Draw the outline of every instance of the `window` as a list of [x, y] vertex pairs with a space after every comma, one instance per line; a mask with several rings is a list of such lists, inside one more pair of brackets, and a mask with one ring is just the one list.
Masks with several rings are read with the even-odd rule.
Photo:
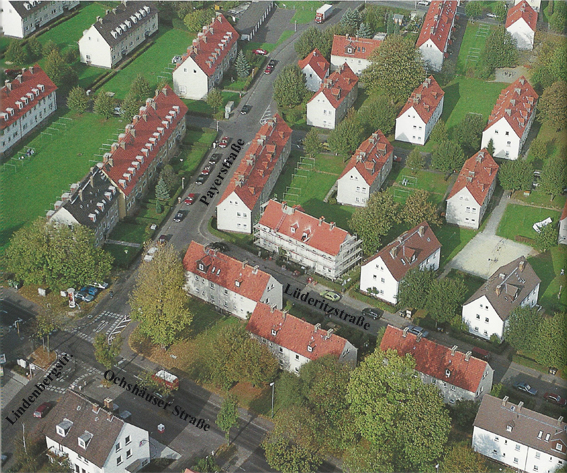
[[537, 471], [536, 472], [538, 471], [538, 467], [539, 466], [535, 465], [534, 464], [533, 471]]
[[518, 444], [515, 445], [515, 450], [518, 451], [520, 450], [520, 445]]
[[126, 455], [126, 457], [127, 459], [131, 457], [132, 456], [132, 452], [131, 450], [127, 450]]
[[494, 130], [495, 134], [498, 134], [499, 133], [498, 130]]
[[478, 314], [476, 314], [476, 319], [480, 320], [480, 315]]
[[511, 141], [507, 141], [507, 147], [510, 147], [511, 145]]
[[505, 134], [505, 136], [509, 136], [509, 131], [506, 131]]
[[117, 458], [117, 465], [120, 465], [122, 462], [122, 458], [123, 457], [119, 456]]
[[282, 353], [283, 353], [283, 348], [281, 347], [279, 347], [279, 352]]
[[489, 318], [487, 317], [485, 317], [485, 323], [489, 323]]
[[477, 328], [476, 326], [474, 329], [475, 332], [478, 332], [479, 330], [478, 326]]
[[296, 360], [299, 360], [299, 355], [296, 354], [295, 357]]
[[494, 439], [495, 442], [499, 442], [499, 437], [496, 436]]
[[535, 454], [535, 458], [538, 459], [540, 459], [541, 454], [539, 453], [541, 452], [536, 452]]

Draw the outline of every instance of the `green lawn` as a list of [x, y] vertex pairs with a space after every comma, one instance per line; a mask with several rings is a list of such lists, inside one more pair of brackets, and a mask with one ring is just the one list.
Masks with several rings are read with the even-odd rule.
[[464, 248], [465, 246], [476, 234], [475, 230], [466, 229], [451, 225], [446, 224], [438, 228], [433, 228], [434, 232], [437, 238], [442, 245], [440, 263], [440, 268], [442, 268]]
[[442, 199], [448, 188], [449, 184], [444, 178], [444, 174], [436, 171], [420, 170], [414, 176], [409, 169], [404, 167], [396, 175], [395, 171], [399, 167], [395, 166], [389, 178], [393, 177], [396, 183], [401, 185], [402, 181], [406, 178], [408, 182], [405, 188], [410, 189], [422, 189], [432, 193], [440, 195]]
[[304, 24], [312, 22], [315, 18], [316, 10], [326, 2], [320, 1], [284, 1], [286, 0], [277, 2], [279, 8], [293, 9], [297, 11], [290, 22], [293, 23]]
[[103, 248], [111, 254], [114, 258], [114, 266], [125, 269], [128, 268], [135, 258], [140, 254], [143, 249], [141, 248], [127, 247], [122, 245], [112, 244], [106, 243]]
[[146, 240], [144, 227], [141, 225], [130, 223], [124, 222], [120, 222], [113, 230], [110, 235], [109, 239], [113, 240], [124, 241], [143, 244]]
[[531, 192], [529, 196], [525, 197], [523, 191], [518, 191], [514, 193], [512, 197], [523, 202], [540, 207], [553, 208], [561, 211], [563, 208], [567, 199], [567, 196], [563, 195], [560, 195], [554, 198], [553, 201], [550, 201], [550, 196], [540, 191], [539, 192], [537, 188]]
[[498, 228], [497, 235], [514, 241], [517, 235], [533, 239], [538, 235], [532, 227], [534, 223], [541, 221], [551, 216], [553, 222], [553, 226], [557, 224], [560, 215], [559, 211], [548, 210], [536, 207], [532, 207], [515, 204], [509, 204], [506, 209]]
[[[457, 73], [462, 74], [466, 73], [467, 68], [473, 68], [478, 69], [481, 65], [481, 58], [489, 32], [496, 28], [492, 26], [487, 30], [487, 25], [482, 23], [474, 23], [468, 22], [459, 53], [457, 60]], [[477, 61], [473, 56], [478, 56]]]
[[[567, 246], [563, 245], [559, 245], [550, 250], [527, 259], [542, 282], [541, 283], [539, 293], [539, 303], [551, 312], [555, 310], [565, 311], [567, 308], [567, 275], [561, 276], [561, 270], [565, 269], [567, 258]], [[560, 286], [562, 286], [561, 298], [558, 297]]]
[[[182, 99], [188, 108], [188, 113], [213, 117], [215, 111], [204, 100], [200, 100]], [[239, 93], [233, 92], [222, 92], [223, 100], [223, 107], [231, 100], [235, 102], [234, 109], [237, 108], [240, 101]], [[224, 115], [224, 111], [220, 112], [225, 116]]]

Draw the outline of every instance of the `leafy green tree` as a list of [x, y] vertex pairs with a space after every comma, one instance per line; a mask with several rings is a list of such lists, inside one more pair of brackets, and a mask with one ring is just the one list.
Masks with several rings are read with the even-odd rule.
[[[516, 41], [503, 25], [496, 28], [488, 37], [485, 46], [483, 57], [484, 64], [492, 71], [497, 68], [509, 67], [513, 67], [517, 64], [519, 59], [516, 45]], [[474, 4], [476, 2], [470, 2], [466, 5]]]
[[487, 150], [490, 155], [493, 156], [494, 154], [494, 143], [492, 138], [491, 137], [487, 146]]
[[567, 163], [564, 158], [564, 155], [560, 154], [545, 161], [542, 169], [540, 185], [539, 189], [544, 193], [550, 195], [550, 201], [553, 201], [554, 198], [562, 192], [566, 185], [567, 177]]
[[536, 355], [536, 361], [544, 366], [561, 368], [567, 365], [567, 313], [557, 313], [551, 317], [545, 317], [540, 327], [539, 336], [540, 341], [537, 346]]
[[385, 27], [385, 19], [383, 11], [383, 7], [369, 3], [365, 5], [364, 16], [364, 21], [368, 26], [371, 31], [376, 31], [381, 28]]
[[74, 87], [70, 92], [67, 98], [67, 107], [72, 110], [76, 112], [81, 114], [88, 110], [89, 102], [89, 98], [86, 94], [85, 90], [80, 87]]
[[239, 357], [236, 356], [244, 344], [249, 339], [249, 335], [240, 323], [235, 325], [231, 325], [220, 331], [211, 344], [208, 351], [209, 354], [206, 361], [209, 379], [217, 386], [227, 390], [231, 388], [234, 383], [239, 381], [242, 370], [239, 364]]
[[472, 2], [467, 2], [465, 9], [465, 13], [467, 17], [473, 18], [477, 18], [481, 16], [483, 11], [482, 4], [478, 2], [470, 1]]
[[138, 101], [143, 102], [148, 98], [153, 97], [152, 89], [148, 81], [144, 75], [138, 74], [132, 83], [130, 87], [129, 94], [132, 94]]
[[156, 200], [156, 207], [155, 205], [156, 212], [157, 214], [161, 214], [164, 210], [163, 204], [159, 200]]
[[129, 299], [132, 319], [140, 321], [139, 328], [142, 334], [150, 338], [155, 343], [165, 347], [171, 345], [178, 335], [182, 331], [192, 323], [193, 315], [187, 306], [188, 299], [183, 287], [185, 283], [185, 274], [182, 263], [176, 250], [172, 245], [167, 245], [158, 249], [151, 261], [143, 263], [138, 272], [135, 285]]
[[445, 172], [456, 171], [461, 169], [466, 159], [461, 147], [455, 141], [447, 140], [439, 143], [439, 144], [432, 154], [432, 168]]
[[291, 64], [285, 66], [274, 82], [273, 87], [273, 97], [280, 108], [291, 108], [301, 104], [308, 94], [306, 86], [306, 78], [297, 64]]
[[134, 94], [130, 92], [126, 96], [121, 105], [123, 118], [128, 121], [131, 121], [134, 116], [139, 114], [139, 110], [143, 103], [142, 101], [137, 98]]
[[462, 149], [466, 156], [470, 156], [480, 149], [481, 139], [485, 125], [485, 121], [481, 115], [468, 113], [463, 119], [455, 128], [453, 131], [453, 137]]
[[195, 10], [187, 14], [184, 18], [184, 22], [190, 32], [197, 33], [201, 31], [203, 26], [210, 24], [211, 20], [215, 15], [214, 11], [207, 9], [205, 10]]
[[394, 33], [394, 25], [393, 16], [392, 12], [388, 11], [387, 13], [386, 26], [386, 31], [387, 35], [390, 35]]
[[173, 166], [170, 164], [165, 165], [160, 173], [160, 178], [163, 178], [169, 192], [175, 192], [180, 182], [180, 178], [175, 172]]
[[162, 176], [160, 177], [155, 187], [155, 191], [156, 199], [157, 199], [163, 202], [169, 200], [170, 196], [168, 188], [166, 183]]
[[[35, 333], [37, 337], [42, 339], [44, 350], [46, 347], [48, 354], [50, 350], [49, 338], [52, 331], [61, 326], [61, 323], [59, 319], [55, 317], [55, 316], [49, 308], [40, 311], [36, 316]], [[45, 343], [45, 338], [47, 338], [47, 349]]]
[[567, 123], [567, 107], [564, 106], [567, 102], [567, 82], [563, 81], [557, 81], [547, 88], [544, 91], [538, 103], [538, 117], [541, 122], [559, 131], [564, 128]]
[[539, 330], [542, 323], [542, 318], [537, 309], [538, 308], [526, 306], [524, 307], [518, 307], [513, 310], [508, 320], [508, 324], [505, 328], [505, 339], [515, 350], [524, 351], [531, 353], [536, 349], [539, 342]]
[[243, 50], [240, 50], [238, 54], [236, 62], [236, 66], [237, 74], [240, 79], [243, 79], [249, 76], [250, 72], [250, 65], [247, 60], [244, 54]]
[[357, 31], [357, 36], [362, 37], [360, 38], [365, 38], [369, 39], [373, 37], [374, 35], [371, 29], [367, 24], [367, 23], [362, 22], [359, 27]]
[[353, 443], [346, 451], [343, 457], [347, 473], [366, 473], [371, 472], [394, 473], [392, 453], [388, 451], [375, 446], [363, 439]]
[[369, 255], [374, 254], [380, 245], [382, 237], [386, 235], [392, 228], [396, 222], [399, 204], [393, 200], [393, 196], [389, 193], [380, 191], [371, 194], [366, 207], [360, 207], [355, 210], [350, 221], [350, 226], [358, 235], [363, 241], [363, 248], [364, 254]]
[[31, 59], [36, 60], [42, 57], [42, 54], [43, 46], [39, 41], [37, 37], [38, 36], [32, 36], [27, 40], [27, 45]]
[[454, 405], [451, 411], [451, 416], [453, 420], [458, 426], [467, 431], [472, 430], [473, 424], [479, 408], [481, 403], [470, 400], [458, 400]]
[[195, 471], [202, 473], [215, 473], [221, 470], [216, 461], [214, 455], [207, 455], [206, 457], [198, 459], [192, 469]]
[[233, 426], [237, 425], [239, 416], [238, 413], [237, 401], [233, 394], [229, 394], [224, 400], [219, 411], [217, 415], [216, 422], [220, 429], [224, 431], [226, 435], [227, 444], [230, 444], [230, 430]]
[[402, 210], [400, 216], [401, 220], [412, 226], [416, 226], [425, 220], [428, 223], [433, 226], [440, 226], [442, 222], [436, 205], [429, 200], [431, 194], [423, 189], [418, 189], [410, 194], [407, 198], [405, 205]]
[[357, 116], [357, 121], [364, 127], [364, 137], [369, 135], [377, 130], [381, 130], [386, 136], [394, 130], [397, 113], [397, 108], [391, 100], [384, 96], [377, 96], [365, 101], [364, 105], [359, 109]]
[[565, 57], [567, 57], [567, 45], [563, 39], [559, 38], [555, 35], [547, 35], [539, 47], [536, 61], [532, 68], [531, 82], [534, 86], [538, 86], [544, 89], [550, 86], [555, 82], [562, 80], [567, 82], [567, 66]]
[[371, 92], [382, 92], [396, 102], [405, 101], [414, 89], [425, 79], [426, 75], [420, 51], [415, 49], [414, 42], [410, 39], [398, 35], [388, 36], [381, 46], [374, 51], [370, 57], [371, 63], [362, 74], [362, 80]]
[[313, 158], [319, 154], [322, 150], [322, 145], [319, 134], [318, 130], [316, 128], [312, 128], [305, 137], [304, 142], [304, 147], [305, 151], [309, 156]]
[[237, 359], [237, 363], [239, 367], [239, 373], [240, 379], [250, 382], [254, 386], [270, 383], [276, 377], [279, 367], [278, 361], [266, 346], [254, 339], [250, 338], [243, 344], [235, 355]]
[[[549, 20], [549, 26], [551, 30], [557, 33], [563, 33], [566, 27], [567, 23], [567, 14], [563, 11], [556, 10], [551, 16]], [[562, 3], [561, 1], [557, 3]]]
[[73, 64], [79, 60], [79, 50], [73, 47], [74, 48], [68, 48], [65, 52], [63, 56], [63, 57], [65, 61], [68, 65], [72, 65]]
[[218, 111], [223, 105], [223, 99], [222, 94], [220, 90], [216, 88], [213, 88], [208, 94], [206, 99], [207, 103], [213, 110]]
[[364, 131], [362, 127], [358, 122], [355, 115], [352, 112], [330, 132], [328, 140], [329, 148], [334, 152], [344, 157], [350, 157], [355, 151], [363, 139]]
[[93, 343], [95, 351], [95, 357], [96, 361], [104, 366], [107, 370], [112, 368], [116, 362], [116, 359], [120, 352], [123, 340], [121, 336], [115, 337], [111, 344], [109, 344], [105, 333], [98, 333], [95, 337], [94, 343]]
[[278, 405], [283, 409], [301, 404], [303, 400], [302, 396], [298, 396], [298, 393], [300, 393], [302, 382], [300, 378], [294, 374], [284, 371], [279, 378], [275, 385], [275, 398], [278, 399]]
[[406, 165], [411, 171], [414, 176], [418, 171], [424, 168], [425, 164], [425, 159], [421, 152], [419, 148], [415, 147], [409, 154], [406, 161]]
[[535, 238], [535, 243], [536, 247], [539, 251], [544, 252], [558, 245], [558, 238], [559, 234], [557, 226], [553, 224], [549, 224], [542, 228]]
[[492, 8], [492, 13], [496, 15], [499, 22], [501, 23], [505, 23], [507, 16], [507, 7], [506, 2], [502, 1], [498, 1]]
[[361, 18], [359, 13], [356, 9], [352, 10], [348, 7], [347, 9], [341, 18], [340, 23], [345, 29], [348, 34], [355, 34], [360, 26], [361, 22]]
[[536, 160], [543, 161], [547, 158], [548, 148], [548, 142], [544, 141], [543, 137], [539, 136], [533, 140], [530, 145], [529, 150], [529, 156], [530, 160]]
[[52, 40], [49, 40], [43, 45], [42, 50], [42, 54], [44, 57], [48, 57], [51, 53], [51, 52], [55, 50], [59, 51], [59, 49], [56, 43]]
[[319, 29], [314, 26], [311, 26], [302, 33], [302, 34], [294, 44], [294, 48], [300, 58], [303, 59], [313, 51], [313, 49], [317, 48], [320, 40], [321, 33]]
[[440, 468], [441, 472], [446, 473], [452, 473], [456, 472], [463, 473], [488, 473], [488, 469], [482, 455], [474, 451], [466, 444], [459, 444], [450, 448], [447, 454], [441, 463]]
[[516, 160], [512, 161], [506, 161], [499, 167], [498, 177], [500, 185], [506, 190], [514, 191], [517, 190], [527, 190], [531, 189], [533, 178], [533, 168], [532, 164], [524, 160]]
[[114, 112], [115, 104], [114, 99], [108, 95], [105, 91], [101, 91], [95, 99], [93, 108], [95, 113], [105, 119], [111, 118]]
[[405, 307], [418, 309], [424, 309], [430, 289], [435, 277], [435, 272], [430, 270], [419, 270], [419, 268], [414, 268], [409, 271], [404, 278], [400, 281], [397, 302], [397, 306], [405, 308]]
[[429, 140], [433, 142], [438, 144], [449, 139], [447, 129], [445, 123], [442, 119], [439, 119], [432, 131], [430, 135]]
[[27, 47], [22, 45], [22, 41], [12, 39], [9, 44], [7, 49], [5, 55], [6, 60], [16, 65], [26, 65], [29, 61], [29, 55]]
[[431, 285], [426, 304], [426, 308], [430, 316], [438, 323], [448, 322], [458, 314], [462, 304], [465, 300], [467, 288], [464, 282], [461, 278], [457, 278], [453, 279], [448, 277], [434, 280]]

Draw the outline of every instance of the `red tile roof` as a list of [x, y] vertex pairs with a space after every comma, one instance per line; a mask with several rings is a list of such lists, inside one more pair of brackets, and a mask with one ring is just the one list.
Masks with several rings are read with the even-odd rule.
[[346, 36], [334, 35], [331, 55], [341, 57], [350, 57], [360, 59], [368, 59], [372, 52], [378, 48], [381, 44], [383, 40], [377, 40], [364, 38], [354, 37], [347, 35]]
[[182, 61], [177, 64], [176, 68], [181, 66], [189, 56], [193, 59], [202, 70], [209, 76], [213, 75], [217, 67], [221, 63], [232, 47], [237, 42], [239, 35], [233, 27], [221, 13], [217, 15], [210, 25], [203, 27], [203, 31], [198, 33], [198, 37], [193, 40], [192, 45], [187, 48], [187, 53], [182, 57]]
[[408, 110], [413, 107], [423, 121], [427, 124], [444, 96], [444, 92], [436, 81], [433, 76], [430, 76], [414, 90], [399, 114], [398, 117], [400, 117]]
[[419, 37], [416, 44], [418, 48], [430, 39], [440, 51], [445, 52], [447, 48], [447, 45], [456, 14], [457, 0], [433, 0], [430, 5], [424, 20]]
[[320, 79], [324, 79], [329, 69], [330, 64], [316, 47], [309, 55], [302, 60], [298, 61], [299, 68], [302, 70], [308, 65], [312, 68], [315, 73]]
[[467, 188], [478, 204], [482, 206], [492, 184], [496, 177], [499, 167], [492, 157], [486, 149], [482, 149], [466, 161], [462, 168], [458, 177], [447, 199], [448, 200], [458, 193], [462, 188]]
[[537, 22], [538, 14], [529, 4], [526, 0], [523, 1], [512, 7], [508, 9], [507, 17], [505, 25], [506, 29], [519, 20], [523, 18], [529, 27], [534, 31], [536, 31]]
[[[299, 318], [276, 309], [272, 309], [268, 304], [258, 303], [250, 318], [246, 328], [251, 333], [312, 360], [328, 355], [340, 357], [345, 347], [347, 340], [337, 335], [321, 329]], [[277, 335], [271, 334], [274, 329]], [[307, 350], [310, 345], [313, 351]]]
[[403, 234], [395, 240], [387, 245], [380, 251], [363, 263], [365, 265], [377, 258], [381, 257], [391, 274], [399, 283], [410, 269], [417, 268], [425, 260], [442, 246], [434, 234], [431, 228], [425, 220], [417, 226]]
[[228, 186], [219, 201], [219, 205], [234, 192], [235, 192], [249, 209], [253, 209], [261, 195], [262, 191], [270, 176], [286, 144], [290, 138], [292, 131], [278, 113], [261, 127], [245, 154]]
[[331, 74], [328, 78], [324, 79], [318, 91], [313, 96], [308, 103], [312, 101], [321, 93], [323, 93], [330, 103], [333, 108], [337, 109], [341, 103], [348, 95], [354, 87], [356, 87], [358, 82], [358, 78], [348, 65], [345, 63], [337, 70]]
[[[14, 80], [3, 87], [0, 91], [0, 105], [2, 112], [0, 116], [0, 131], [11, 125], [21, 118], [37, 104], [39, 100], [48, 96], [53, 92], [57, 90], [57, 88], [44, 71], [37, 64], [27, 69]], [[18, 108], [21, 103], [22, 109]]]
[[[183, 264], [185, 271], [195, 274], [219, 285], [235, 293], [254, 301], [260, 300], [269, 282], [271, 276], [255, 267], [250, 266], [246, 262], [242, 262], [217, 251], [212, 249], [208, 249], [196, 242], [192, 240], [183, 259]], [[203, 269], [199, 269], [200, 263]], [[238, 280], [239, 286], [235, 285]]]
[[280, 203], [274, 200], [270, 200], [267, 205], [259, 223], [275, 231], [280, 234], [303, 243], [307, 246], [317, 249], [327, 254], [336, 256], [340, 252], [341, 246], [345, 241], [349, 235], [347, 231], [335, 226], [334, 222], [328, 223], [324, 221], [324, 217], [317, 218], [300, 211], [297, 207], [293, 208], [289, 207], [285, 202]]
[[567, 200], [566, 202], [561, 215], [560, 217], [560, 221], [561, 221], [567, 218]]
[[131, 124], [126, 125], [125, 132], [119, 135], [117, 142], [112, 145], [111, 152], [104, 155], [104, 163], [102, 170], [118, 187], [118, 189], [126, 195], [130, 194], [153, 160], [158, 154], [161, 147], [168, 139], [181, 120], [185, 120], [187, 107], [168, 85], [152, 99], [146, 99], [146, 106], [140, 108], [140, 114], [135, 116]]
[[[416, 362], [415, 369], [419, 372], [443, 381], [471, 392], [476, 392], [487, 366], [487, 362], [472, 356], [467, 361], [465, 353], [455, 351], [453, 356], [452, 349], [423, 338], [417, 343], [416, 336], [408, 332], [404, 338], [402, 329], [388, 325], [380, 345], [381, 350], [395, 349], [401, 356], [408, 354], [412, 355]], [[446, 376], [446, 370], [450, 370], [450, 377]]]
[[377, 130], [373, 135], [363, 142], [356, 151], [343, 171], [339, 179], [349, 172], [352, 168], [356, 168], [368, 185], [372, 185], [376, 178], [380, 173], [381, 169], [392, 156], [393, 152], [393, 147], [380, 130]]
[[535, 111], [538, 95], [524, 76], [522, 76], [501, 92], [493, 109], [489, 118], [485, 131], [502, 118], [506, 119], [518, 137], [522, 137], [531, 115]]

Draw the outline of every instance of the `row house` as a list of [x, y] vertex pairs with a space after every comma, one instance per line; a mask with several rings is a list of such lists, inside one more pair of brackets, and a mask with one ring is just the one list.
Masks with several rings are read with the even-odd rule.
[[435, 72], [440, 72], [442, 68], [444, 60], [449, 55], [448, 48], [452, 41], [451, 36], [455, 28], [456, 12], [458, 4], [458, 0], [435, 0], [431, 2], [423, 22], [419, 37], [416, 43], [416, 47], [420, 50], [423, 58], [429, 69]]
[[504, 339], [505, 331], [509, 317], [515, 308], [527, 306], [534, 307], [537, 303], [540, 285], [541, 281], [526, 258], [522, 256], [498, 269], [463, 305], [462, 312], [462, 320], [468, 327], [470, 333], [489, 340], [493, 334], [500, 339]]
[[379, 189], [385, 181], [391, 170], [393, 159], [393, 147], [381, 131], [378, 130], [362, 143], [353, 155], [337, 181], [337, 202], [344, 205], [365, 206], [371, 194]]
[[564, 468], [567, 461], [567, 425], [563, 420], [562, 416], [556, 419], [524, 407], [523, 402], [516, 404], [510, 402], [507, 395], [502, 399], [489, 395], [485, 395], [482, 400], [473, 425], [472, 449], [492, 460], [508, 466], [515, 471], [520, 471], [532, 473], [551, 473]]
[[125, 1], [111, 10], [107, 10], [104, 17], [97, 16], [96, 21], [89, 29], [85, 30], [78, 42], [81, 62], [97, 67], [112, 68], [137, 47], [158, 31], [158, 10], [154, 3], [148, 2]]
[[2, 0], [0, 3], [0, 27], [4, 35], [9, 37], [22, 38], [29, 36], [51, 21], [61, 16], [67, 11], [77, 6], [80, 2], [76, 0], [50, 1], [31, 0], [25, 1], [10, 1]]
[[292, 130], [277, 113], [264, 124], [256, 134], [217, 205], [217, 226], [218, 230], [252, 234], [253, 225], [259, 220], [262, 205], [266, 203], [289, 156], [291, 149], [291, 139]]
[[205, 98], [211, 89], [220, 84], [225, 73], [237, 56], [237, 42], [239, 35], [233, 27], [222, 14], [217, 14], [209, 25], [204, 26], [187, 50], [182, 59], [176, 66], [173, 72], [173, 83], [174, 91], [182, 98], [199, 100]]
[[258, 303], [249, 320], [246, 329], [259, 342], [266, 345], [279, 362], [282, 369], [298, 375], [302, 366], [309, 362], [325, 356], [332, 356], [342, 363], [346, 364], [352, 368], [356, 367], [357, 355], [357, 349], [347, 340], [333, 333], [333, 329], [322, 330], [320, 324], [313, 325], [284, 311], [278, 310], [266, 304]]
[[66, 458], [73, 472], [82, 473], [119, 473], [139, 471], [150, 462], [150, 441], [148, 432], [125, 421], [115, 415], [115, 405], [110, 398], [105, 399], [103, 407], [68, 389], [49, 414], [39, 421], [36, 431], [39, 435], [44, 436], [47, 444], [47, 454], [51, 462], [59, 462]]
[[485, 213], [496, 186], [496, 178], [499, 167], [486, 149], [482, 149], [465, 162], [447, 198], [446, 221], [451, 224], [473, 229], [478, 229]]
[[175, 153], [186, 132], [185, 116], [187, 112], [187, 106], [172, 92], [171, 87], [167, 86], [160, 90], [156, 90], [155, 97], [146, 99], [146, 105], [139, 108], [139, 114], [133, 117], [132, 123], [126, 125], [124, 133], [119, 134], [117, 142], [113, 143], [110, 152], [104, 153], [102, 170], [110, 180], [112, 185], [118, 189], [119, 215], [121, 219], [133, 212], [136, 202], [140, 200], [157, 176], [161, 167], [166, 164]]
[[6, 80], [4, 86], [0, 91], [0, 155], [3, 155], [12, 148], [57, 110], [56, 92], [57, 87], [39, 66], [35, 65], [25, 69], [12, 81]]
[[343, 36], [339, 35], [334, 35], [331, 53], [331, 66], [332, 70], [336, 70], [345, 63], [348, 64], [352, 71], [358, 76], [371, 64], [370, 55], [381, 46], [382, 40], [363, 38], [356, 36], [355, 37], [348, 35]]
[[323, 81], [329, 74], [330, 68], [330, 64], [316, 47], [310, 54], [303, 59], [298, 61], [298, 65], [306, 79], [306, 86], [309, 91], [316, 92], [320, 87]]
[[566, 202], [559, 220], [559, 230], [558, 243], [567, 245], [567, 202]]
[[66, 225], [72, 227], [76, 225], [83, 225], [93, 230], [95, 237], [95, 246], [101, 246], [118, 222], [119, 218], [117, 191], [116, 187], [111, 184], [107, 176], [101, 171], [102, 163], [98, 163], [96, 167], [92, 168], [83, 181], [71, 185], [70, 191], [62, 194], [61, 199], [54, 203], [54, 209], [47, 212], [47, 218], [50, 222], [60, 225]]
[[488, 123], [482, 134], [481, 148], [487, 148], [491, 139], [494, 147], [493, 157], [516, 160], [519, 156], [535, 118], [538, 95], [523, 75], [503, 90], [500, 94], [488, 120]]
[[395, 140], [408, 142], [414, 144], [424, 145], [438, 120], [441, 116], [443, 110], [444, 100], [444, 92], [432, 75], [414, 90], [396, 119], [395, 134]]
[[409, 270], [416, 268], [420, 270], [435, 270], [439, 269], [441, 245], [427, 222], [423, 222], [400, 236], [362, 264], [360, 280], [360, 291], [391, 304], [396, 304], [400, 283]]
[[283, 287], [274, 277], [262, 271], [256, 266], [249, 265], [246, 261], [242, 262], [217, 251], [192, 241], [183, 259], [183, 265], [186, 276], [186, 283], [184, 287], [188, 294], [214, 305], [217, 310], [231, 314], [245, 320], [255, 309], [258, 304], [262, 303], [281, 309], [283, 304]]
[[358, 78], [346, 63], [345, 63], [323, 81], [320, 87], [307, 104], [307, 125], [330, 129], [334, 129], [352, 107], [357, 98], [358, 90]]
[[423, 384], [433, 384], [438, 388], [445, 403], [453, 404], [458, 401], [478, 401], [486, 394], [490, 393], [492, 387], [494, 371], [487, 362], [474, 357], [470, 351], [465, 353], [457, 351], [457, 345], [450, 348], [413, 334], [408, 332], [408, 328], [401, 329], [388, 324], [379, 348], [383, 351], [391, 349], [396, 350], [399, 356], [411, 355], [415, 360], [415, 369], [420, 375]]
[[517, 47], [520, 50], [532, 50], [534, 46], [535, 33], [537, 28], [538, 13], [534, 10], [526, 0], [523, 0], [508, 10], [505, 26], [506, 29], [516, 41]]
[[288, 206], [285, 202], [279, 203], [272, 198], [265, 207], [264, 212], [259, 222], [255, 227], [255, 244], [260, 247], [272, 252], [284, 251], [288, 259], [311, 269], [315, 272], [329, 279], [336, 279], [356, 265], [361, 259], [361, 240], [336, 226], [334, 222], [326, 223], [323, 217], [317, 218], [307, 214], [301, 208]]

